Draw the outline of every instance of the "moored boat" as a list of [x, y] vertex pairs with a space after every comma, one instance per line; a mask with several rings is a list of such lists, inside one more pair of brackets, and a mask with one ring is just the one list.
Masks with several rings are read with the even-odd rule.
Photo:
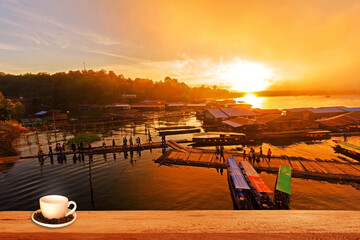
[[250, 187], [248, 185], [235, 159], [233, 158], [228, 158], [227, 177], [230, 191], [231, 195], [233, 201], [234, 209], [244, 210], [248, 210], [252, 209], [252, 206], [250, 201], [251, 197]]
[[280, 165], [277, 178], [276, 178], [274, 194], [274, 202], [276, 209], [289, 209], [290, 207], [291, 184], [291, 169], [289, 166], [285, 165]]
[[337, 154], [338, 153], [339, 153], [356, 160], [359, 161], [360, 161], [360, 147], [349, 143], [336, 140], [333, 140], [333, 141], [338, 144], [334, 147], [333, 148]]
[[250, 141], [246, 135], [242, 133], [220, 132], [209, 132], [207, 133], [203, 133], [197, 134], [193, 136], [192, 141], [195, 143], [192, 145], [199, 146], [210, 146], [231, 145], [244, 145], [250, 143]]
[[272, 191], [268, 186], [263, 180], [250, 163], [246, 161], [241, 161], [240, 164], [240, 169], [241, 169], [248, 184], [252, 193], [252, 206], [256, 209], [267, 210], [274, 209], [274, 205], [269, 195]]

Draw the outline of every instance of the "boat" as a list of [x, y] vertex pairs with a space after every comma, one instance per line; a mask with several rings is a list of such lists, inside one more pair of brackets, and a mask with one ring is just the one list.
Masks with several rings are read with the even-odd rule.
[[278, 209], [289, 209], [290, 207], [291, 184], [291, 169], [289, 166], [285, 165], [280, 165], [278, 173], [275, 184], [274, 195], [274, 200], [275, 208]]
[[256, 140], [262, 140], [266, 139], [267, 140], [288, 139], [293, 139], [305, 141], [318, 140], [329, 139], [331, 138], [330, 131], [324, 130], [310, 130], [312, 131], [306, 130], [299, 130], [295, 131], [290, 131], [270, 132], [262, 132], [258, 134], [251, 135], [250, 137]]
[[230, 145], [242, 145], [249, 144], [251, 141], [246, 135], [242, 133], [220, 132], [209, 132], [205, 133], [195, 134], [192, 139], [193, 143], [194, 142], [193, 146], [211, 146]]
[[239, 167], [239, 166], [234, 158], [228, 158], [227, 165], [228, 163], [227, 170], [227, 177], [230, 191], [231, 195], [233, 201], [234, 209], [239, 210], [248, 210], [252, 209], [252, 206], [250, 201], [251, 197], [251, 193], [250, 188], [245, 179]]
[[319, 131], [314, 131], [306, 132], [305, 135], [305, 139], [308, 140], [316, 140], [331, 139], [331, 135], [329, 134], [332, 132], [325, 130], [317, 130]]
[[159, 136], [168, 135], [186, 134], [193, 133], [197, 133], [201, 132], [201, 129], [199, 128], [190, 128], [186, 129], [171, 129], [164, 131], [159, 131]]
[[[359, 161], [360, 161], [360, 147], [349, 143], [336, 140], [332, 140], [336, 143], [336, 146], [332, 148], [335, 150], [335, 153], [339, 153], [356, 160]], [[347, 148], [344, 148], [345, 147]]]
[[240, 164], [240, 168], [244, 176], [244, 177], [248, 184], [252, 193], [252, 205], [254, 209], [265, 210], [270, 210], [275, 208], [273, 203], [269, 195], [269, 193], [273, 192], [263, 180], [253, 167], [248, 161], [241, 161]]

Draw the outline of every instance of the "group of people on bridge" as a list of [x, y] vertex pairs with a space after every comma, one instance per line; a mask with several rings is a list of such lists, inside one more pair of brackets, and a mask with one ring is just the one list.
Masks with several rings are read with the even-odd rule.
[[263, 150], [261, 145], [260, 147], [258, 155], [252, 147], [251, 147], [248, 155], [246, 152], [246, 150], [243, 151], [243, 159], [246, 160], [247, 160], [253, 164], [255, 164], [255, 162], [260, 162], [260, 160], [265, 161], [266, 158], [267, 158], [270, 162], [272, 153], [270, 148], [268, 149], [267, 154], [266, 156], [263, 154]]

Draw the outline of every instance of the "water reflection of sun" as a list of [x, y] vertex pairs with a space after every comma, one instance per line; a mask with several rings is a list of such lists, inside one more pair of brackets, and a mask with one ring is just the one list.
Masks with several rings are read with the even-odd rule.
[[256, 95], [252, 94], [247, 94], [242, 98], [238, 98], [234, 99], [238, 102], [241, 101], [243, 101], [248, 104], [251, 104], [253, 108], [262, 108], [263, 103], [264, 99], [263, 97], [257, 97]]

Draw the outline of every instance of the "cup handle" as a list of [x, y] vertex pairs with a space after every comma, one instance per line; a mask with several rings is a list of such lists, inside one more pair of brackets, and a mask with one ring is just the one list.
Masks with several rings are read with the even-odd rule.
[[73, 201], [69, 201], [68, 206], [69, 207], [72, 203], [74, 206], [74, 208], [67, 212], [68, 213], [64, 216], [67, 216], [75, 212], [76, 208], [77, 208], [77, 204]]

